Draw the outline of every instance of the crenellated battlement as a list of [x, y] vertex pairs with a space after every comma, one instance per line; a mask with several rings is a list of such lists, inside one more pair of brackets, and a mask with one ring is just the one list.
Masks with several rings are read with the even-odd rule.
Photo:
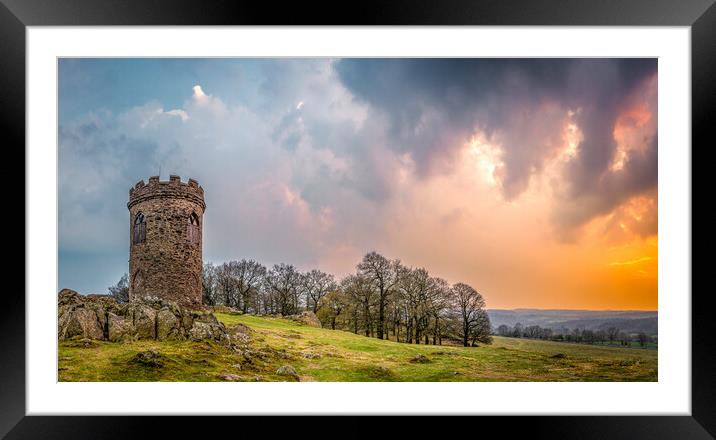
[[142, 180], [138, 181], [129, 191], [129, 201], [127, 205], [129, 208], [138, 202], [154, 198], [182, 198], [189, 199], [201, 205], [204, 210], [206, 207], [204, 200], [204, 190], [195, 179], [189, 178], [186, 183], [182, 182], [180, 176], [176, 175], [170, 175], [169, 181], [160, 181], [160, 176], [150, 176], [147, 183]]

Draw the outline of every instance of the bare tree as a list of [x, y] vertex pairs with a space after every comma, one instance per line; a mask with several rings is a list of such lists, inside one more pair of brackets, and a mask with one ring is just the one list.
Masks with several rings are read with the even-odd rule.
[[490, 344], [492, 343], [491, 328], [489, 317], [487, 313], [484, 309], [480, 309], [476, 314], [475, 323], [470, 332], [470, 336], [471, 346], [475, 347], [479, 343]]
[[237, 284], [233, 272], [234, 271], [233, 267], [237, 262], [229, 261], [231, 262], [226, 262], [216, 267], [215, 276], [216, 274], [217, 299], [216, 304], [222, 304], [228, 307], [234, 307], [237, 300]]
[[124, 273], [116, 285], [108, 287], [109, 292], [112, 297], [119, 303], [125, 303], [129, 301], [128, 275], [127, 273]]
[[533, 325], [525, 327], [524, 332], [527, 338], [537, 338], [540, 336], [541, 332], [541, 328], [537, 325]]
[[378, 294], [378, 310], [377, 333], [377, 338], [383, 339], [384, 335], [386, 305], [389, 298], [400, 279], [401, 265], [399, 260], [389, 260], [383, 256], [373, 251], [365, 255], [362, 261], [357, 266], [358, 271], [364, 276], [371, 281]]
[[449, 305], [450, 287], [448, 282], [440, 278], [431, 278], [430, 289], [425, 308], [426, 313], [431, 321], [429, 325], [432, 333], [432, 341], [433, 345], [442, 344], [442, 337], [446, 329], [447, 309]]
[[469, 285], [462, 283], [456, 283], [451, 290], [452, 302], [459, 321], [459, 335], [463, 343], [466, 348], [473, 337], [475, 341], [481, 340], [487, 344], [490, 330], [489, 319], [484, 309], [485, 302], [481, 294]]
[[513, 337], [517, 337], [519, 338], [523, 336], [523, 328], [522, 324], [518, 322], [518, 324], [517, 322], [513, 328], [513, 332], [512, 335]]
[[335, 331], [338, 318], [342, 316], [343, 312], [349, 307], [349, 300], [344, 292], [339, 289], [333, 289], [320, 299], [317, 316], [321, 319], [322, 323], [330, 324], [331, 329]]
[[404, 319], [406, 327], [405, 338], [405, 342], [410, 343], [419, 338], [419, 332], [417, 329], [417, 318], [420, 299], [419, 297], [420, 283], [417, 271], [405, 267], [400, 277], [400, 281], [397, 287], [397, 292], [396, 299], [399, 299], [402, 304], [402, 308], [404, 311]]
[[504, 324], [501, 324], [496, 330], [497, 334], [501, 336], [512, 336], [512, 328]]
[[282, 263], [273, 266], [267, 273], [265, 280], [267, 288], [274, 296], [278, 312], [282, 315], [289, 315], [298, 312], [298, 303], [299, 287], [301, 278], [300, 274], [293, 265], [289, 265]]
[[202, 282], [203, 290], [202, 295], [203, 299], [203, 303], [207, 305], [216, 305], [216, 270], [215, 266], [211, 263], [207, 263], [203, 265], [202, 278]]
[[363, 326], [366, 336], [371, 336], [373, 332], [373, 315], [372, 310], [375, 304], [377, 295], [370, 281], [360, 274], [346, 276], [341, 282], [341, 286], [343, 290], [356, 305], [355, 310], [355, 331], [357, 334], [358, 324], [358, 316], [362, 314]]
[[303, 288], [306, 294], [306, 308], [311, 310], [315, 313], [317, 312], [320, 305], [320, 300], [326, 295], [337, 288], [334, 276], [330, 274], [315, 269], [306, 273], [302, 278], [303, 284]]
[[620, 331], [619, 328], [615, 327], [612, 326], [607, 329], [607, 336], [610, 343], [610, 344], [617, 340]]
[[243, 313], [247, 313], [252, 300], [252, 295], [256, 293], [267, 272], [266, 267], [259, 263], [253, 260], [247, 260], [243, 259], [231, 267], [236, 281], [236, 287], [238, 291], [238, 295], [241, 300], [241, 308]]
[[638, 341], [641, 347], [645, 347], [649, 341], [650, 339], [648, 335], [642, 332], [640, 332], [637, 336]]

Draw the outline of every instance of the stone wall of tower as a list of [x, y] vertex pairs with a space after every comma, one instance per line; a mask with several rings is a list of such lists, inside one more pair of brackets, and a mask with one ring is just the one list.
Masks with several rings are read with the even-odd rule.
[[[178, 302], [185, 306], [200, 306], [202, 302], [202, 268], [203, 216], [205, 209], [204, 192], [195, 180], [189, 179], [187, 183], [181, 183], [179, 176], [172, 175], [167, 183], [160, 181], [158, 176], [150, 177], [148, 184], [141, 180], [129, 192], [129, 200], [128, 204], [130, 225], [129, 294], [130, 301], [146, 297], [156, 297]], [[140, 243], [135, 243], [134, 236], [135, 220], [140, 213], [144, 216], [145, 225], [145, 239]], [[194, 213], [198, 221], [198, 239], [191, 240], [189, 230], [190, 218]]]

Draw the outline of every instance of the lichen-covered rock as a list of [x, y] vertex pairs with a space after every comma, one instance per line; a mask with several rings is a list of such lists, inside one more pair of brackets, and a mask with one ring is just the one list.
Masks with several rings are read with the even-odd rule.
[[307, 359], [317, 359], [321, 358], [321, 354], [319, 353], [312, 352], [308, 351], [301, 353], [302, 357], [303, 357]]
[[314, 327], [321, 328], [322, 326], [320, 321], [314, 313], [310, 311], [304, 311], [299, 314], [287, 316], [286, 318]]
[[200, 322], [195, 322], [191, 329], [189, 331], [189, 337], [191, 340], [198, 341], [205, 339], [213, 339], [213, 335], [211, 326], [209, 324]]
[[288, 376], [296, 378], [298, 378], [298, 374], [295, 368], [290, 365], [284, 365], [277, 369], [276, 374], [282, 376]]
[[163, 308], [157, 312], [156, 319], [156, 337], [158, 340], [173, 339], [179, 340], [184, 338], [181, 332], [181, 322], [173, 312], [168, 308]]
[[80, 294], [70, 289], [64, 289], [61, 290], [58, 294], [58, 305], [61, 309], [64, 306], [70, 306], [79, 304], [83, 302]]
[[127, 318], [132, 324], [137, 339], [156, 339], [156, 333], [155, 321], [156, 317], [156, 310], [149, 305], [138, 302], [136, 303], [131, 303], [127, 309]]
[[230, 326], [227, 330], [232, 342], [239, 345], [247, 346], [251, 340], [251, 333], [253, 332], [250, 327], [240, 323], [236, 325]]
[[107, 338], [109, 341], [116, 342], [134, 339], [135, 333], [130, 321], [129, 323], [124, 317], [112, 313], [108, 313], [107, 320], [108, 331]]
[[196, 341], [203, 340], [213, 340], [217, 342], [229, 342], [229, 337], [223, 324], [219, 323], [204, 322], [197, 320], [195, 320], [192, 327], [189, 331], [189, 339]]
[[226, 381], [240, 381], [241, 377], [237, 375], [228, 373], [223, 373], [219, 375], [219, 379]]
[[[99, 295], [85, 296], [64, 288], [58, 295], [58, 339], [83, 338], [116, 342], [141, 339], [172, 340], [211, 340], [233, 346], [235, 345], [226, 328], [213, 314], [184, 308], [176, 303], [151, 297], [126, 304], [118, 304], [112, 297]], [[236, 342], [249, 342], [240, 338]]]
[[68, 339], [78, 337], [92, 339], [104, 339], [103, 329], [94, 311], [85, 307], [78, 307], [70, 310], [66, 310], [64, 314], [59, 317], [58, 335], [60, 339]]
[[69, 289], [62, 289], [58, 295], [58, 339], [68, 339], [77, 337], [93, 339], [102, 339], [104, 336], [104, 316], [99, 316], [96, 312], [96, 307], [90, 302], [85, 302], [82, 296], [76, 292]]

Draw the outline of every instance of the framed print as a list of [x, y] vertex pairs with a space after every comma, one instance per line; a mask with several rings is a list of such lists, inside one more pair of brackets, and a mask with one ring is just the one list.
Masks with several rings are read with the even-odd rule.
[[[693, 184], [693, 146], [705, 142], [713, 100], [713, 2], [570, 2], [407, 4], [396, 2], [369, 4], [349, 16], [314, 18], [308, 5], [306, 26], [284, 26], [294, 17], [294, 6], [277, 11], [241, 4], [176, 5], [159, 2], [4, 2], [2, 6], [3, 124], [9, 144], [26, 153], [25, 297], [6, 298], [8, 319], [3, 322], [2, 432], [12, 439], [47, 434], [77, 438], [164, 432], [167, 419], [110, 416], [209, 415], [333, 415], [338, 429], [372, 436], [362, 418], [381, 415], [468, 415], [499, 428], [507, 415], [528, 419], [529, 434], [585, 438], [644, 437], [712, 438], [713, 432], [713, 326], [703, 291], [693, 288], [692, 233], [693, 192], [709, 186]], [[259, 423], [290, 435], [298, 424], [259, 419]], [[208, 419], [170, 419], [183, 434]], [[423, 432], [422, 422], [394, 433]], [[210, 424], [233, 426], [233, 418], [219, 418]], [[711, 243], [709, 234], [696, 244], [705, 248]]]

